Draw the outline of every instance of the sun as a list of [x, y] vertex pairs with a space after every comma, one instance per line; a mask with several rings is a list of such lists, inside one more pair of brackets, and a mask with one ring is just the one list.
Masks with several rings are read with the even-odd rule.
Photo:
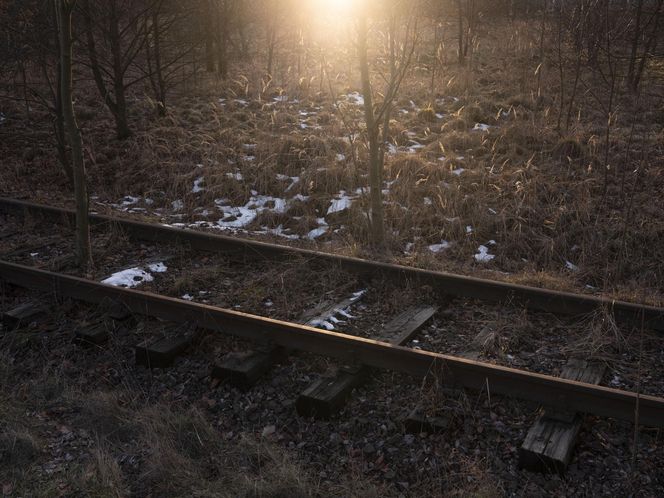
[[329, 16], [349, 15], [357, 4], [359, 0], [312, 0], [317, 11], [321, 14]]

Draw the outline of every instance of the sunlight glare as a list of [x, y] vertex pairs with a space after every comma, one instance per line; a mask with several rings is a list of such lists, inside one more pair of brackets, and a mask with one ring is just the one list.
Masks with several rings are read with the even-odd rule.
[[350, 14], [353, 8], [358, 2], [358, 0], [312, 0], [319, 13], [326, 16], [346, 16]]

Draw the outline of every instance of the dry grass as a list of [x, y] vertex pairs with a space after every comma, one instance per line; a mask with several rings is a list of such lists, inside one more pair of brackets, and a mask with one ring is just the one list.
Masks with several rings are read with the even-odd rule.
[[[557, 77], [552, 67], [542, 67], [542, 95], [536, 93], [534, 74], [537, 42], [536, 31], [517, 20], [508, 26], [495, 26], [481, 34], [487, 41], [464, 69], [449, 63], [432, 89], [423, 84], [423, 73], [415, 71], [405, 80], [390, 125], [390, 143], [405, 147], [413, 139], [425, 146], [418, 153], [387, 157], [385, 177], [393, 181], [386, 208], [388, 256], [397, 261], [471, 274], [489, 268], [510, 274], [495, 277], [530, 283], [549, 282], [557, 288], [586, 291], [586, 284], [613, 296], [635, 299], [644, 287], [650, 304], [662, 303], [662, 259], [660, 210], [651, 200], [658, 197], [664, 184], [660, 169], [661, 108], [654, 99], [636, 102], [627, 95], [617, 95], [615, 124], [611, 134], [609, 182], [604, 184], [604, 130], [606, 119], [594, 99], [579, 99], [569, 130], [557, 132]], [[116, 200], [127, 194], [147, 196], [168, 213], [173, 200], [183, 200], [182, 222], [200, 221], [203, 208], [215, 214], [214, 199], [226, 199], [233, 205], [245, 205], [254, 189], [261, 194], [289, 198], [297, 194], [310, 196], [308, 202], [295, 202], [287, 216], [262, 215], [248, 230], [286, 225], [301, 237], [314, 227], [314, 220], [325, 216], [332, 196], [343, 190], [349, 193], [366, 186], [366, 150], [361, 108], [345, 102], [343, 96], [355, 88], [352, 74], [341, 75], [319, 94], [289, 78], [262, 87], [259, 68], [247, 64], [229, 83], [207, 81], [188, 96], [175, 100], [166, 117], [154, 119], [153, 103], [140, 100], [135, 109], [137, 132], [120, 146], [95, 127], [85, 136], [90, 145], [89, 167], [92, 189], [104, 198]], [[319, 240], [333, 243], [332, 251], [361, 254], [368, 247], [367, 199], [357, 199], [350, 211], [330, 218], [332, 232]], [[25, 146], [20, 160], [4, 166], [9, 183], [21, 184], [24, 173], [42, 167], [39, 177], [46, 185], [58, 171], [35, 148]], [[472, 255], [489, 240], [496, 240], [496, 259], [489, 265], [476, 265]], [[426, 247], [443, 239], [453, 243], [452, 249], [433, 256]], [[273, 103], [273, 95], [298, 96], [301, 104]], [[99, 123], [108, 117], [81, 106], [86, 118]], [[192, 193], [193, 182], [203, 176], [204, 192]], [[470, 131], [476, 122], [492, 125], [488, 132]], [[301, 180], [293, 186], [276, 175], [298, 176]], [[566, 269], [567, 260], [579, 268], [578, 273]], [[413, 244], [413, 254], [403, 255], [406, 244]], [[442, 59], [454, 61], [451, 47]], [[592, 74], [583, 73], [582, 78], [594, 82]], [[330, 59], [343, 66], [342, 56]], [[246, 107], [233, 99], [247, 99]], [[459, 177], [450, 172], [465, 169]], [[243, 181], [232, 178], [240, 171]], [[331, 107], [336, 100], [341, 110]]]

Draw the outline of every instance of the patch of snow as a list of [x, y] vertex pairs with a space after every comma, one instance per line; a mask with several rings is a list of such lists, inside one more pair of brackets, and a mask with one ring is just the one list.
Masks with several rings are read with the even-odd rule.
[[452, 245], [447, 241], [444, 240], [440, 242], [442, 243], [429, 245], [428, 248], [431, 252], [436, 253], [438, 253], [448, 248]]
[[442, 162], [446, 160], [446, 157], [444, 156], [439, 156], [437, 160]]
[[189, 301], [193, 301], [194, 297], [189, 294], [185, 294], [180, 297], [183, 299]]
[[442, 119], [446, 116], [444, 114], [440, 113], [436, 113], [435, 115], [437, 119]]
[[[252, 196], [244, 206], [237, 206], [237, 207], [225, 205], [228, 201], [225, 199], [218, 199], [214, 201], [218, 208], [225, 216], [217, 222], [217, 226], [223, 228], [242, 228], [248, 225], [257, 217], [259, 213], [266, 211], [272, 211], [281, 214], [285, 213], [288, 208], [288, 204], [285, 199], [268, 196], [258, 195], [256, 191], [252, 191]], [[273, 203], [274, 207], [268, 207], [268, 203]]]
[[346, 157], [345, 154], [338, 153], [337, 155], [336, 153], [336, 160], [337, 162], [341, 162], [345, 161]]
[[489, 249], [484, 245], [480, 245], [478, 249], [478, 253], [474, 255], [475, 260], [479, 262], [488, 262], [495, 258], [495, 255], [493, 255], [489, 254]]
[[458, 176], [459, 176], [466, 170], [463, 168], [457, 168], [453, 170], [451, 170], [451, 174]]
[[288, 102], [289, 98], [288, 96], [284, 95], [280, 95], [275, 97], [272, 99], [276, 102]]
[[248, 105], [248, 101], [244, 99], [235, 99], [234, 102], [244, 107]]
[[428, 197], [424, 197], [423, 200], [424, 205], [433, 205], [433, 203], [432, 199]]
[[363, 289], [353, 293], [352, 297], [354, 301], [356, 301], [358, 300], [367, 293], [367, 289]]
[[334, 329], [334, 325], [327, 320], [320, 319], [316, 319], [311, 321], [306, 325], [317, 328], [323, 328], [329, 331], [335, 330]]
[[243, 148], [247, 150], [252, 150], [256, 148], [257, 146], [257, 144], [253, 143], [245, 143], [244, 145], [243, 143]]
[[151, 272], [156, 273], [163, 273], [167, 271], [168, 267], [162, 262], [157, 262], [159, 263], [154, 263], [149, 265], [148, 268]]
[[471, 232], [472, 234], [473, 230], [472, 226], [468, 225], [467, 227], [466, 225], [466, 233], [470, 234]]
[[203, 191], [204, 189], [201, 185], [204, 181], [204, 177], [200, 176], [202, 177], [197, 178], [193, 183], [192, 193], [199, 193]]
[[134, 267], [114, 273], [109, 277], [101, 281], [101, 283], [114, 286], [131, 288], [140, 285], [145, 282], [149, 282], [154, 280], [151, 274], [140, 268]]
[[123, 206], [127, 206], [135, 204], [139, 202], [140, 198], [141, 197], [126, 196], [122, 199], [121, 204]]
[[173, 201], [171, 204], [173, 211], [180, 211], [184, 208], [184, 204], [183, 201], [178, 199], [178, 200]]
[[409, 242], [405, 245], [404, 252], [406, 254], [410, 254], [415, 244], [413, 242]]
[[342, 309], [338, 309], [336, 310], [338, 314], [346, 318], [351, 319], [352, 319], [356, 318], [356, 316], [351, 314], [349, 311], [351, 309], [348, 307], [349, 308]]
[[495, 245], [497, 244], [495, 240], [491, 239], [493, 240], [490, 240], [485, 244], [490, 245]]
[[482, 123], [476, 123], [472, 129], [472, 131], [479, 131], [484, 132], [489, 131], [490, 126], [486, 124]]
[[416, 141], [412, 140], [408, 142], [412, 145], [408, 145], [407, 149], [409, 153], [414, 153], [418, 150], [422, 149], [426, 146]]
[[314, 240], [319, 237], [323, 235], [328, 231], [328, 227], [326, 226], [319, 226], [319, 227], [312, 230], [307, 234], [306, 238], [312, 240]]
[[363, 95], [358, 92], [352, 92], [348, 94], [347, 93], [346, 97], [348, 101], [354, 104], [359, 106], [363, 106], [364, 104], [364, 99]]
[[251, 162], [255, 161], [256, 157], [252, 155], [244, 155], [243, 157], [242, 155], [242, 160], [249, 162]]
[[566, 260], [565, 267], [568, 269], [575, 272], [579, 270], [579, 267], [571, 262]]
[[237, 181], [242, 181], [245, 179], [244, 178], [241, 172], [237, 171], [238, 172], [230, 173], [232, 172], [227, 172], [226, 175], [228, 178], [232, 178], [236, 180]]
[[345, 191], [341, 190], [339, 194], [339, 199], [333, 199], [327, 211], [328, 215], [348, 209], [351, 207], [353, 200], [351, 197], [347, 196]]

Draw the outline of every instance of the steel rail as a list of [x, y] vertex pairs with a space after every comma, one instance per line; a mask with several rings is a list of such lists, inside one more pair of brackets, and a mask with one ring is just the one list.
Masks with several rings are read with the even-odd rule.
[[[226, 253], [269, 259], [281, 259], [299, 257], [334, 265], [351, 272], [364, 276], [382, 276], [396, 280], [408, 280], [423, 285], [428, 285], [440, 292], [448, 295], [492, 301], [517, 303], [533, 309], [574, 316], [590, 314], [602, 309], [612, 313], [618, 321], [644, 325], [659, 331], [664, 331], [664, 308], [638, 304], [592, 296], [552, 290], [421, 269], [304, 249], [285, 246], [241, 238], [185, 229], [91, 213], [90, 218], [93, 225], [112, 225], [122, 230], [129, 236], [139, 240], [172, 244], [177, 243], [187, 245], [196, 250]], [[74, 223], [75, 215], [73, 210], [48, 206], [0, 197], [0, 211], [22, 214], [28, 213], [68, 223]]]
[[264, 342], [312, 353], [422, 377], [430, 374], [437, 375], [444, 384], [478, 390], [488, 389], [492, 392], [556, 407], [560, 409], [614, 418], [649, 426], [664, 427], [664, 398], [645, 395], [494, 365], [457, 357], [396, 346], [391, 344], [338, 333], [325, 331], [305, 326], [135, 290], [115, 287], [71, 276], [59, 274], [12, 263], [0, 261], [0, 278], [13, 284], [63, 297], [94, 303], [111, 300], [120, 302], [136, 313], [179, 322], [190, 322], [202, 328], [234, 335], [255, 341]]

